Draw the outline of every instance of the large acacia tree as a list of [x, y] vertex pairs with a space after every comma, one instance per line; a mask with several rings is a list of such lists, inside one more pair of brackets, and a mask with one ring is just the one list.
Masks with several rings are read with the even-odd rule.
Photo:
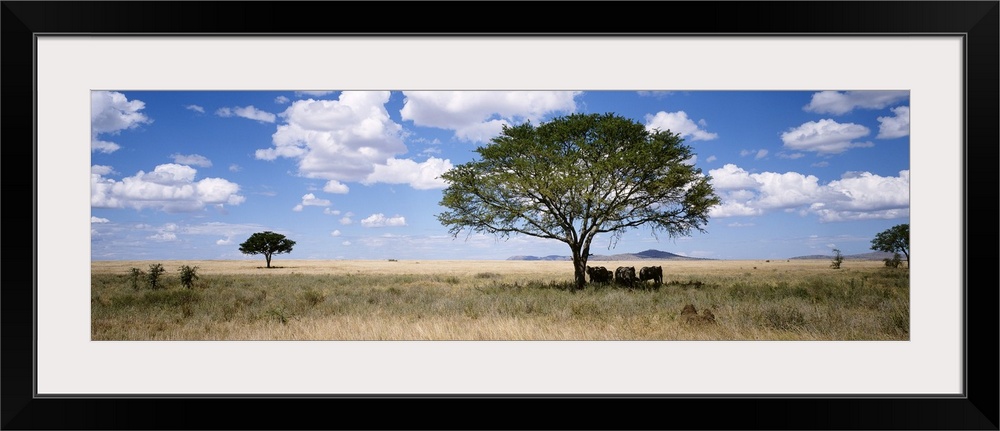
[[592, 241], [600, 233], [610, 233], [614, 245], [627, 230], [647, 224], [655, 234], [665, 233], [672, 237], [689, 235], [693, 230], [704, 231], [710, 208], [719, 203], [708, 177], [692, 164], [693, 152], [675, 132], [646, 129], [644, 125], [615, 114], [571, 114], [535, 126], [530, 123], [506, 127], [490, 144], [476, 149], [480, 159], [456, 166], [442, 175], [447, 184], [440, 204], [448, 210], [436, 216], [454, 237], [466, 230], [506, 238], [515, 233], [565, 242], [572, 251], [576, 289], [583, 288], [586, 282], [586, 267]]
[[285, 237], [284, 235], [270, 231], [253, 233], [246, 241], [240, 244], [239, 249], [242, 253], [250, 255], [263, 254], [266, 261], [266, 267], [270, 268], [271, 259], [273, 254], [290, 253], [296, 242]]

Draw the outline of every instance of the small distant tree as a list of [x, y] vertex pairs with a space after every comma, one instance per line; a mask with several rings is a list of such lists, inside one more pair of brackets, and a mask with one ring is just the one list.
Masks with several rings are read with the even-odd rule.
[[842, 254], [840, 250], [838, 249], [833, 249], [834, 255], [831, 265], [831, 268], [836, 269], [840, 269], [842, 263], [844, 259]]
[[286, 238], [284, 235], [269, 231], [253, 233], [247, 240], [240, 245], [239, 250], [244, 254], [252, 255], [263, 254], [266, 261], [266, 267], [270, 268], [271, 259], [273, 254], [290, 253], [296, 242]]
[[159, 263], [149, 265], [149, 271], [147, 274], [147, 282], [150, 289], [156, 289], [162, 286], [159, 284], [160, 277], [165, 271], [164, 267]]
[[902, 253], [905, 257], [905, 261], [909, 261], [909, 224], [899, 224], [877, 234], [871, 242], [871, 250], [893, 253]]
[[196, 273], [197, 267], [193, 267], [186, 265], [184, 265], [179, 268], [180, 278], [182, 285], [189, 289], [193, 287], [193, 282], [199, 278]]

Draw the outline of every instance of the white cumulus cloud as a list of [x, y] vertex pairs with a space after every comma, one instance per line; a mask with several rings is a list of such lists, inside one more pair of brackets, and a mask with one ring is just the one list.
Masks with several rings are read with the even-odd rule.
[[406, 222], [404, 217], [397, 215], [391, 217], [387, 217], [381, 213], [376, 213], [366, 218], [361, 221], [362, 226], [367, 227], [384, 227], [405, 226]]
[[726, 164], [721, 168], [710, 170], [709, 173], [713, 187], [718, 190], [729, 190], [750, 188], [754, 188], [759, 185], [755, 180], [751, 178], [748, 172], [734, 164]]
[[302, 196], [302, 200], [301, 205], [308, 206], [329, 206], [332, 204], [329, 200], [317, 198], [313, 193], [309, 193]]
[[106, 218], [102, 218], [93, 216], [91, 218], [91, 223], [106, 223], [110, 222], [110, 220]]
[[187, 106], [186, 105], [186, 109], [201, 113], [205, 113], [205, 109], [201, 106], [192, 104]]
[[755, 208], [751, 205], [745, 202], [731, 201], [727, 200], [722, 202], [721, 204], [712, 208], [709, 212], [711, 217], [720, 217], [747, 216], [755, 216], [763, 214], [763, 210], [759, 208]]
[[810, 103], [802, 108], [806, 111], [818, 113], [839, 115], [849, 113], [856, 108], [871, 109], [883, 109], [909, 97], [909, 91], [848, 91], [844, 92], [832, 91], [823, 91], [813, 94]]
[[421, 190], [443, 188], [447, 186], [446, 182], [439, 177], [444, 173], [454, 167], [449, 160], [432, 157], [421, 163], [408, 159], [399, 159], [391, 158], [384, 164], [375, 165], [374, 170], [362, 183], [367, 184], [372, 184], [377, 182], [393, 184], [408, 184], [415, 189]]
[[435, 127], [454, 131], [456, 138], [471, 142], [486, 142], [498, 135], [504, 125], [518, 124], [527, 121], [537, 123], [547, 116], [554, 113], [572, 113], [576, 111], [575, 97], [583, 93], [578, 91], [404, 91], [404, 105], [400, 112], [402, 119], [413, 121], [415, 125]]
[[328, 193], [341, 194], [345, 194], [349, 192], [349, 187], [341, 182], [334, 180], [330, 180], [323, 186], [323, 191]]
[[838, 180], [822, 185], [817, 177], [793, 172], [778, 173], [774, 172], [750, 173], [732, 163], [721, 168], [709, 171], [713, 186], [722, 200], [721, 204], [710, 211], [711, 217], [753, 216], [776, 210], [797, 211], [803, 215], [815, 215], [823, 222], [850, 220], [905, 218], [909, 213], [909, 171], [901, 171], [897, 177], [885, 177], [866, 172], [847, 172]]
[[239, 194], [239, 185], [220, 178], [207, 178], [195, 182], [196, 170], [188, 166], [175, 164], [164, 164], [155, 167], [152, 172], [140, 171], [135, 175], [118, 180], [104, 177], [105, 173], [91, 173], [91, 206], [99, 208], [126, 208], [143, 209], [147, 208], [171, 212], [189, 212], [201, 210], [208, 205], [238, 205], [246, 199]]
[[845, 173], [840, 180], [830, 182], [826, 187], [829, 192], [828, 199], [813, 206], [810, 210], [820, 215], [822, 221], [833, 221], [867, 219], [888, 219], [906, 216], [909, 212], [909, 170], [904, 170], [896, 177], [884, 177], [865, 172], [853, 172]]
[[92, 145], [91, 152], [98, 152], [107, 154], [112, 153], [116, 151], [121, 148], [119, 145], [113, 142], [96, 139], [92, 139], [91, 143]]
[[688, 117], [687, 113], [683, 111], [673, 112], [668, 112], [660, 111], [654, 115], [648, 114], [645, 117], [647, 130], [659, 129], [661, 131], [670, 131], [677, 134], [686, 139], [690, 136], [693, 141], [717, 139], [718, 135], [704, 130], [695, 122]]
[[120, 92], [104, 91], [91, 91], [91, 137], [92, 151], [98, 151], [104, 153], [112, 153], [121, 147], [116, 143], [98, 139], [98, 136], [105, 134], [116, 135], [123, 130], [135, 128], [142, 124], [147, 124], [153, 121], [140, 111], [145, 108], [145, 103], [139, 100], [128, 100], [126, 96]]
[[910, 111], [908, 106], [901, 106], [890, 109], [895, 116], [889, 117], [877, 117], [880, 124], [877, 138], [882, 139], [890, 139], [908, 136], [910, 127]]
[[779, 173], [768, 172], [750, 175], [758, 184], [757, 189], [760, 193], [754, 206], [764, 209], [785, 209], [810, 204], [820, 197], [821, 189], [818, 178], [812, 175], [805, 175], [794, 172]]
[[256, 150], [255, 157], [262, 160], [273, 160], [281, 157], [297, 159], [299, 174], [309, 178], [343, 181], [362, 181], [373, 171], [376, 164], [384, 164], [389, 158], [408, 151], [402, 140], [402, 127], [391, 120], [384, 106], [389, 100], [389, 92], [344, 91], [337, 100], [317, 100], [311, 99], [294, 101], [280, 116], [287, 122], [280, 125], [272, 136], [273, 147]]
[[812, 151], [821, 154], [841, 154], [851, 148], [874, 146], [871, 142], [854, 142], [855, 139], [868, 135], [870, 131], [866, 126], [850, 123], [839, 123], [831, 119], [823, 119], [818, 121], [811, 121], [782, 133], [781, 138], [786, 148], [798, 151]]
[[91, 110], [92, 129], [94, 133], [113, 133], [136, 127], [141, 124], [147, 123], [151, 120], [139, 111], [145, 108], [145, 103], [139, 100], [128, 100], [126, 96], [120, 92], [100, 91], [92, 91], [91, 96], [92, 105]]
[[104, 175], [108, 175], [114, 173], [112, 166], [98, 165], [92, 165], [91, 170], [91, 174]]

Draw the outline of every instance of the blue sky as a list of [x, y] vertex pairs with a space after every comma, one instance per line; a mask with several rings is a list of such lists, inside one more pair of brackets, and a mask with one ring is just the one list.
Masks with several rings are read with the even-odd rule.
[[538, 123], [566, 114], [615, 112], [648, 126], [679, 132], [697, 156], [693, 162], [709, 175], [722, 204], [712, 210], [705, 232], [681, 238], [654, 237], [646, 228], [629, 231], [614, 245], [610, 236], [597, 236], [591, 249], [594, 254], [630, 253], [654, 248], [686, 256], [719, 259], [778, 259], [815, 254], [832, 255], [834, 247], [845, 254], [866, 253], [875, 234], [897, 224], [909, 223], [909, 91], [815, 91], [454, 91], [93, 91], [91, 115], [91, 256], [92, 260], [173, 259], [263, 259], [241, 254], [237, 247], [253, 233], [270, 229], [298, 242], [291, 253], [275, 256], [280, 259], [503, 259], [515, 255], [570, 255], [567, 244], [520, 235], [504, 240], [475, 234], [452, 237], [436, 218], [444, 184], [438, 177], [443, 171], [476, 158], [475, 150], [498, 134], [503, 124]]

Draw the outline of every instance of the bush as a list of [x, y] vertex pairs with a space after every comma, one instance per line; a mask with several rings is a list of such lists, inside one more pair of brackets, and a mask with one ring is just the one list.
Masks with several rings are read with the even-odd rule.
[[130, 285], [134, 290], [138, 290], [140, 288], [139, 281], [145, 274], [143, 271], [138, 268], [132, 267], [134, 268], [130, 268], [129, 275], [129, 281]]
[[844, 259], [839, 249], [834, 249], [833, 251], [835, 254], [831, 264], [831, 268], [836, 269], [840, 269], [842, 263]]
[[149, 265], [149, 271], [147, 274], [147, 282], [150, 289], [156, 289], [162, 287], [159, 282], [160, 280], [160, 276], [166, 271], [161, 264], [158, 263]]
[[193, 287], [193, 282], [199, 278], [196, 273], [197, 267], [193, 267], [186, 265], [184, 265], [179, 268], [180, 274], [180, 279], [183, 286], [189, 289]]

